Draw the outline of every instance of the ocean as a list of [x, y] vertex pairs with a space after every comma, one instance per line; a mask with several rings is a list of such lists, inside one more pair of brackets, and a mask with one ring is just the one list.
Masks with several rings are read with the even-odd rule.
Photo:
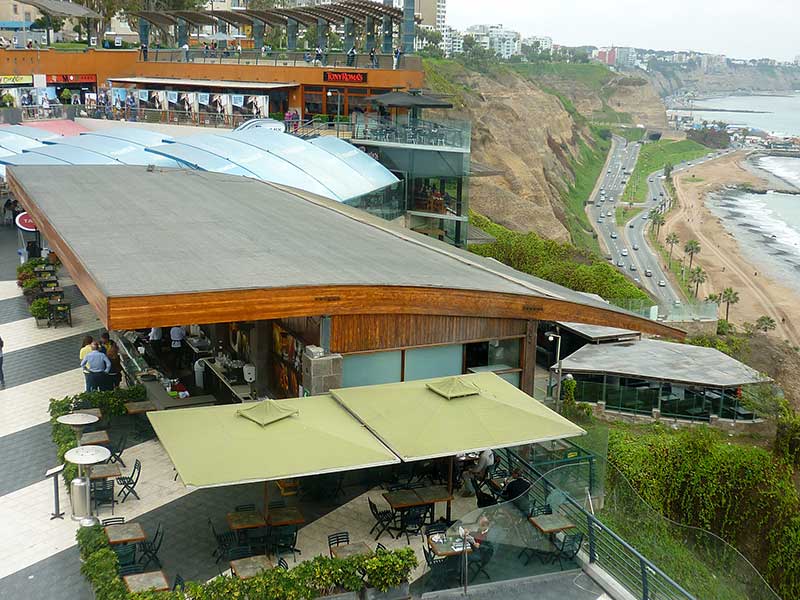
[[[778, 193], [754, 194], [733, 190], [723, 190], [707, 198], [707, 205], [715, 215], [721, 217], [725, 228], [735, 236], [745, 256], [765, 274], [800, 292], [800, 195]], [[720, 120], [733, 124], [743, 124], [777, 134], [800, 136], [800, 93], [789, 96], [735, 96], [695, 102], [695, 106], [766, 111], [762, 114], [746, 113], [698, 112], [697, 115], [708, 120]], [[757, 166], [800, 189], [800, 158], [762, 157], [755, 160]]]

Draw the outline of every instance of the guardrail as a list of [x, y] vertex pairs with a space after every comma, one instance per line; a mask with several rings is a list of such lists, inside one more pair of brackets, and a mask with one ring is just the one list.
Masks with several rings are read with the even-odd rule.
[[[332, 52], [324, 53], [321, 60], [315, 60], [315, 52], [282, 51], [278, 50], [264, 52], [260, 50], [246, 50], [238, 51], [231, 46], [214, 50], [193, 48], [187, 50], [150, 48], [147, 53], [147, 62], [175, 62], [209, 64], [224, 64], [302, 67], [317, 68], [339, 68], [397, 70], [409, 70], [418, 71], [422, 70], [421, 58], [417, 56], [403, 56], [395, 67], [393, 55], [376, 54], [374, 62], [367, 54], [358, 54], [352, 58], [343, 52]], [[144, 56], [140, 52], [140, 60], [144, 60]]]
[[[642, 600], [668, 599], [679, 600], [697, 600], [694, 596], [667, 575], [632, 546], [580, 505], [570, 494], [564, 494], [564, 501], [560, 509], [576, 526], [577, 530], [583, 533], [587, 540], [589, 562], [598, 566], [611, 576], [630, 593]], [[518, 467], [526, 474], [528, 479], [535, 482], [528, 493], [540, 505], [546, 504], [551, 493], [560, 488], [548, 479], [547, 475], [535, 468], [511, 449], [505, 449], [499, 453], [502, 465], [510, 471]]]

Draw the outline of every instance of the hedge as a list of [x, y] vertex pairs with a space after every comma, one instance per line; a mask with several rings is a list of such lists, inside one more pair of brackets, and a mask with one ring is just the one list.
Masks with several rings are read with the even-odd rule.
[[341, 591], [359, 591], [365, 587], [373, 587], [383, 591], [406, 582], [418, 562], [411, 547], [379, 553], [369, 556], [357, 556], [341, 559], [318, 556], [299, 564], [290, 570], [275, 568], [264, 572], [251, 579], [243, 580], [233, 577], [217, 577], [206, 583], [186, 582], [186, 592], [155, 592], [129, 593], [118, 573], [119, 562], [100, 525], [79, 529], [76, 536], [83, 565], [80, 570], [93, 587], [95, 600], [182, 600], [186, 598], [197, 600], [309, 600]]
[[[60, 462], [64, 463], [64, 453], [77, 446], [77, 440], [73, 429], [56, 421], [60, 416], [73, 412], [78, 409], [93, 408], [99, 408], [105, 417], [120, 416], [126, 414], [125, 403], [137, 401], [142, 401], [146, 399], [146, 391], [143, 386], [138, 385], [128, 388], [120, 388], [109, 391], [84, 392], [73, 396], [68, 396], [61, 399], [51, 399], [49, 403], [49, 413], [51, 417], [51, 437], [57, 448], [57, 457]], [[69, 485], [72, 479], [77, 476], [77, 466], [71, 463], [67, 463], [63, 472], [64, 481]]]

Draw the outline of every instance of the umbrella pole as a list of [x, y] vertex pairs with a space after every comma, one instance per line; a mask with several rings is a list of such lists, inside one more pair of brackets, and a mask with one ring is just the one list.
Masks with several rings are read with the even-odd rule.
[[446, 509], [446, 518], [449, 524], [451, 518], [451, 508], [453, 492], [453, 481], [454, 461], [454, 457], [450, 456], [448, 467], [448, 498]]
[[268, 517], [269, 499], [269, 481], [264, 481], [264, 513], [265, 521]]

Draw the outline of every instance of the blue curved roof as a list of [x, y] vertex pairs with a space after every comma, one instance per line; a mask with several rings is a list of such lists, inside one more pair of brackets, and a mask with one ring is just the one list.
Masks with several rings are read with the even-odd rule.
[[11, 131], [12, 127], [4, 127], [0, 129], [0, 147], [8, 151], [15, 153], [20, 153], [24, 150], [30, 148], [38, 147], [43, 144], [29, 137], [19, 135]]
[[397, 183], [397, 179], [388, 169], [352, 144], [336, 137], [330, 136], [323, 136], [309, 140], [311, 144], [328, 152], [358, 170], [361, 175], [370, 181], [375, 188], [382, 188]]
[[18, 154], [8, 157], [0, 157], [0, 163], [7, 165], [69, 165], [69, 162], [50, 156], [26, 152], [22, 154]]
[[180, 143], [171, 143], [147, 149], [148, 153], [158, 154], [176, 160], [182, 165], [193, 169], [238, 175], [254, 178], [258, 178], [254, 173], [226, 159], [213, 152]]
[[39, 155], [62, 160], [67, 164], [76, 165], [107, 165], [120, 164], [120, 162], [112, 158], [86, 149], [72, 147], [65, 145], [57, 144], [38, 147], [28, 150], [23, 154]]
[[74, 147], [91, 151], [106, 156], [124, 164], [139, 165], [153, 164], [162, 167], [179, 167], [177, 161], [160, 155], [147, 152], [144, 146], [119, 139], [110, 137], [88, 136], [83, 136], [61, 138], [53, 145]]
[[0, 130], [10, 132], [16, 135], [20, 136], [41, 142], [57, 139], [63, 137], [62, 135], [34, 127], [19, 125], [11, 125], [13, 126], [4, 127]]
[[145, 147], [156, 146], [168, 141], [175, 139], [171, 136], [145, 129], [129, 127], [116, 127], [109, 129], [82, 133], [80, 137], [96, 137], [127, 141]]

